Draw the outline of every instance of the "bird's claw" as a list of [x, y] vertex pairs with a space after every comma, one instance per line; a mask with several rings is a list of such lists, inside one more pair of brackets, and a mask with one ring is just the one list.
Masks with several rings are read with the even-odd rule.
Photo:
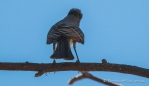
[[[55, 58], [53, 61], [53, 67], [56, 63]], [[55, 70], [54, 73], [55, 75]]]
[[54, 65], [56, 62], [54, 58], [53, 63]]
[[80, 63], [80, 61], [78, 60], [76, 60], [76, 63]]

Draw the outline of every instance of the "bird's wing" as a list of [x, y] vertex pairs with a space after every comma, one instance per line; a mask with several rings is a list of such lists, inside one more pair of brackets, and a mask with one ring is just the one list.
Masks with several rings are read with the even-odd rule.
[[58, 25], [60, 26], [56, 28], [53, 26], [49, 32], [47, 38], [47, 44], [49, 44], [55, 41], [55, 42], [59, 41], [61, 37], [67, 37], [83, 44], [84, 44], [84, 35], [80, 28], [71, 27], [67, 25]]
[[73, 27], [65, 25], [66, 26], [61, 26], [56, 30], [61, 33], [62, 36], [67, 37], [83, 44], [84, 44], [84, 35], [81, 29], [76, 27]]

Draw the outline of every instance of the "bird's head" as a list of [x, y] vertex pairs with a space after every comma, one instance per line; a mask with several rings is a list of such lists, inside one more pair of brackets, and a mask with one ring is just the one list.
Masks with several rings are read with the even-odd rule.
[[81, 20], [83, 15], [81, 12], [81, 10], [76, 8], [72, 8], [69, 12], [68, 15], [73, 15], [77, 17]]

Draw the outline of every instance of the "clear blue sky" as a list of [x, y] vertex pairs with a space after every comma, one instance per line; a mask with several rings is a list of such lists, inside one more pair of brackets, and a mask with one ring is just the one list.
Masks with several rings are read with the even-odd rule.
[[[50, 27], [58, 21], [62, 19], [67, 15], [68, 11], [72, 8], [78, 8], [82, 10], [83, 16], [80, 26], [85, 35], [85, 45], [77, 44], [77, 49], [79, 56], [81, 62], [101, 62], [101, 59], [105, 58], [109, 63], [115, 63], [133, 65], [141, 67], [148, 68], [149, 62], [149, 4], [149, 0], [93, 0], [95, 1], [89, 0], [84, 1], [74, 0], [40, 0], [0, 0], [0, 62], [23, 62], [27, 61], [37, 63], [50, 63], [53, 61], [49, 58], [52, 53], [52, 45], [46, 45], [46, 37]], [[76, 71], [68, 71], [52, 73], [48, 74], [48, 76], [42, 75], [41, 77], [35, 78], [34, 75], [37, 72], [12, 71], [0, 71], [0, 86], [62, 86], [67, 86], [67, 83], [70, 78], [80, 73]], [[141, 77], [133, 75], [117, 73], [109, 72], [90, 72], [94, 75], [101, 78], [111, 80], [128, 80], [126, 81], [143, 80], [145, 83], [124, 82], [120, 82], [125, 86], [147, 86], [149, 83], [148, 79]], [[88, 79], [84, 79], [73, 84], [72, 86], [105, 86], [94, 81]], [[57, 62], [67, 62], [64, 60], [57, 60]], [[75, 60], [70, 62], [75, 62], [76, 58]]]

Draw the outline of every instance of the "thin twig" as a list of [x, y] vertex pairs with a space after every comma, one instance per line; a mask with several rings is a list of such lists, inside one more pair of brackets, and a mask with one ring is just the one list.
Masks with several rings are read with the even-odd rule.
[[70, 79], [68, 83], [70, 85], [77, 81], [81, 80], [82, 79], [89, 78], [90, 79], [98, 82], [109, 86], [122, 86], [111, 82], [107, 82], [104, 80], [100, 78], [98, 78], [94, 76], [86, 71], [81, 71], [82, 74], [80, 75], [78, 75]]

